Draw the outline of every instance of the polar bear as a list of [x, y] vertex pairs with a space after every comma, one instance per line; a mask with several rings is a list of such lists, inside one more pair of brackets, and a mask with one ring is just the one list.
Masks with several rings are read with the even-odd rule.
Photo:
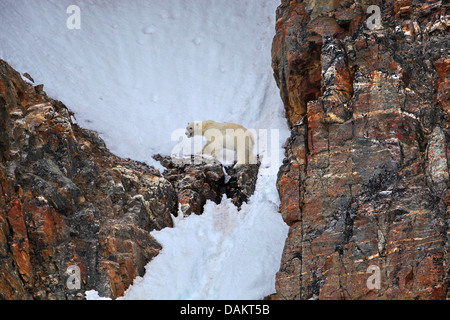
[[256, 158], [253, 153], [253, 149], [255, 145], [255, 138], [251, 131], [240, 125], [232, 123], [221, 123], [210, 120], [205, 121], [196, 121], [189, 123], [186, 128], [186, 136], [189, 138], [199, 135], [204, 136], [207, 142], [203, 148], [200, 154], [208, 154], [217, 159], [217, 153], [224, 149], [236, 151], [237, 161], [233, 168], [236, 168], [246, 164], [256, 164]]

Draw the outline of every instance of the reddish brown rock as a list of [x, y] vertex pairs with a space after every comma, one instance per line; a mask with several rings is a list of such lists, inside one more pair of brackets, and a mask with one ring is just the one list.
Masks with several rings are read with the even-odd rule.
[[272, 66], [274, 70], [274, 75], [280, 89], [281, 97], [284, 103], [287, 116], [290, 125], [293, 125], [302, 119], [306, 108], [306, 102], [316, 98], [320, 93], [319, 85], [321, 77], [320, 55], [321, 41], [322, 37], [318, 34], [311, 32], [310, 34], [300, 33], [299, 25], [306, 29], [311, 19], [307, 13], [308, 9], [305, 4], [299, 1], [293, 1], [291, 2], [283, 1], [281, 5], [277, 10], [276, 35], [273, 42], [272, 51]]
[[[281, 201], [281, 214], [290, 228], [277, 278], [275, 299], [449, 299], [449, 181], [448, 168], [449, 158], [448, 74], [448, 29], [437, 25], [437, 17], [444, 17], [448, 6], [436, 0], [423, 5], [418, 1], [388, 1], [381, 6], [382, 28], [369, 30], [364, 22], [368, 3], [359, 1], [283, 1], [277, 11], [277, 30], [272, 49], [273, 67], [291, 130], [291, 136], [286, 143], [286, 158], [279, 172], [277, 185]], [[380, 288], [370, 288], [367, 283], [370, 267], [380, 270]]]
[[22, 208], [20, 200], [14, 200], [13, 202], [12, 200], [12, 205], [8, 212], [7, 216], [9, 225], [12, 230], [13, 236], [14, 237], [20, 239], [26, 239], [27, 237], [27, 231], [26, 226], [24, 220], [24, 215], [22, 211]]
[[[445, 58], [443, 57], [435, 61], [435, 66], [438, 77], [437, 99], [438, 103], [444, 111], [447, 118], [450, 114], [450, 58]], [[446, 125], [448, 130], [449, 121], [447, 121]]]

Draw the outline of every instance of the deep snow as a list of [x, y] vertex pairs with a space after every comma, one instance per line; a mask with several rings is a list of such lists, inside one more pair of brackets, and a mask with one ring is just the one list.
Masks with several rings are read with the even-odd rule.
[[[112, 152], [120, 156], [143, 161], [161, 168], [151, 157], [157, 153], [169, 155], [178, 145], [188, 146], [192, 143], [184, 137], [184, 128], [189, 121], [211, 119], [216, 121], [235, 122], [252, 129], [276, 129], [278, 135], [268, 133], [274, 142], [264, 158], [278, 168], [283, 155], [282, 145], [289, 134], [278, 90], [272, 76], [270, 50], [275, 24], [275, 10], [280, 0], [155, 0], [113, 1], [97, 0], [1, 0], [0, 5], [0, 57], [21, 72], [29, 72], [37, 84], [44, 83], [46, 93], [64, 102], [75, 114], [76, 120], [81, 126], [98, 131]], [[279, 198], [275, 187], [276, 169], [259, 176], [256, 193], [239, 213], [227, 198], [220, 204], [208, 203], [202, 216], [175, 219], [175, 227], [152, 233], [163, 246], [161, 253], [147, 265], [146, 274], [127, 291], [125, 298], [219, 299], [224, 298], [261, 298], [274, 291], [274, 277], [278, 269], [287, 229], [278, 212]], [[66, 11], [70, 4], [80, 6], [81, 29], [69, 30], [65, 24], [70, 15]]]
[[194, 215], [187, 218], [175, 218], [175, 229], [168, 228], [150, 233], [164, 246], [158, 256], [147, 265], [144, 277], [138, 278], [125, 294], [124, 299], [260, 299], [274, 292], [275, 275], [278, 270], [285, 239], [287, 235], [288, 228], [281, 219], [273, 194], [264, 192], [267, 183], [274, 183], [273, 176], [259, 176], [257, 186], [258, 190], [248, 203], [243, 205], [239, 212], [230, 199], [224, 198], [219, 205], [208, 201], [201, 216]]

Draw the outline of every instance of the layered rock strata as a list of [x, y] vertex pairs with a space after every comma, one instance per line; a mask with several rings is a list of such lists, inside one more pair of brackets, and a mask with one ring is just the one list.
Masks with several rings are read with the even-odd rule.
[[283, 1], [277, 10], [276, 34], [273, 41], [272, 56], [274, 75], [280, 89], [292, 135], [286, 142], [286, 157], [279, 173], [277, 185], [281, 200], [281, 214], [290, 228], [276, 282], [277, 292], [272, 298], [277, 299], [449, 299], [449, 265], [450, 201], [448, 164], [450, 156], [449, 97], [449, 6], [442, 1], [332, 1], [322, 0], [308, 1]]

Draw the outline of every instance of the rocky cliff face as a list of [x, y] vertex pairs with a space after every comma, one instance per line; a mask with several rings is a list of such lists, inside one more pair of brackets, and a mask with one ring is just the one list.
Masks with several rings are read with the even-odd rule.
[[[137, 275], [143, 275], [146, 263], [159, 252], [160, 246], [149, 234], [150, 230], [171, 226], [170, 214], [177, 214], [177, 196], [174, 188], [158, 171], [142, 163], [119, 158], [110, 153], [103, 142], [95, 132], [83, 129], [72, 123], [68, 109], [60, 102], [48, 98], [40, 86], [33, 86], [23, 81], [20, 75], [5, 62], [0, 60], [0, 265], [0, 299], [67, 299], [82, 298], [85, 290], [95, 287], [102, 295], [115, 297], [122, 294]], [[71, 265], [76, 265], [80, 270], [81, 282], [78, 290], [75, 282], [68, 286], [66, 281], [71, 281]]]
[[[272, 299], [450, 299], [449, 238], [450, 201], [448, 164], [450, 159], [449, 50], [449, 6], [443, 1], [331, 1], [325, 0], [283, 1], [277, 11], [276, 34], [273, 43], [272, 55], [274, 74], [281, 93], [292, 135], [286, 143], [286, 157], [278, 176], [278, 188], [281, 200], [281, 214], [290, 227], [277, 280], [277, 292]], [[368, 5], [378, 5], [381, 24], [374, 29], [367, 21], [376, 22]]]

